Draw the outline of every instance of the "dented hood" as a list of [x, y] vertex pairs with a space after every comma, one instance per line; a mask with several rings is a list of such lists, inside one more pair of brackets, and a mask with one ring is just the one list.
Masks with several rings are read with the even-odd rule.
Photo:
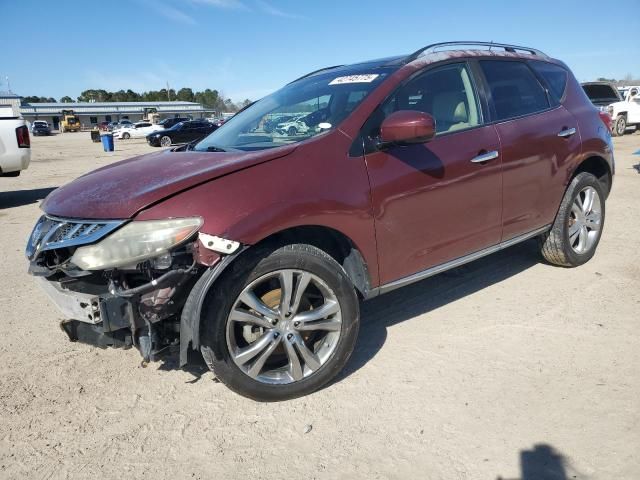
[[252, 152], [180, 152], [164, 151], [143, 155], [109, 165], [91, 172], [55, 190], [46, 198], [41, 207], [48, 215], [71, 218], [96, 219], [129, 219], [142, 209], [189, 188], [245, 168], [288, 155], [296, 149], [295, 145], [276, 148]]

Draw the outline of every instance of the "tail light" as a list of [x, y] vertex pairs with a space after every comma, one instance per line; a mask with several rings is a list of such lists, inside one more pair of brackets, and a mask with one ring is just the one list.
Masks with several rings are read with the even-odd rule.
[[20, 148], [30, 148], [30, 140], [28, 128], [24, 125], [16, 128], [16, 136], [19, 149]]
[[610, 133], [612, 130], [612, 118], [610, 114], [608, 112], [604, 111], [599, 111], [599, 116], [602, 122], [604, 123]]

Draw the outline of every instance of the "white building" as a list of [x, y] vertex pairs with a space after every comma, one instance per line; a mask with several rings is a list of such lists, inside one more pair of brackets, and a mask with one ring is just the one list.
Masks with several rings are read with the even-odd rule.
[[23, 103], [19, 108], [19, 114], [28, 121], [39, 120], [46, 120], [54, 130], [58, 130], [62, 115], [62, 110], [72, 110], [79, 118], [83, 128], [91, 128], [102, 122], [120, 121], [126, 119], [134, 122], [142, 119], [146, 112], [153, 108], [158, 115], [160, 120], [171, 117], [188, 117], [193, 119], [214, 116], [216, 112], [198, 103], [179, 101], [154, 101], [150, 102], [87, 102], [53, 103]]
[[6, 92], [0, 91], [0, 106], [3, 112], [11, 110], [12, 114], [9, 116], [19, 116], [20, 114], [19, 110], [21, 103], [21, 97], [10, 92]]

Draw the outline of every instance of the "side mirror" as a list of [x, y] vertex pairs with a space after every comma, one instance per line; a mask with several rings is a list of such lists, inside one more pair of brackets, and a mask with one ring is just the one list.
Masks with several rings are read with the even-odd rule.
[[436, 123], [434, 118], [430, 115], [424, 112], [408, 110], [401, 110], [391, 114], [382, 122], [380, 140], [377, 148], [385, 148], [394, 145], [404, 145], [424, 143], [430, 141], [435, 136], [436, 130]]

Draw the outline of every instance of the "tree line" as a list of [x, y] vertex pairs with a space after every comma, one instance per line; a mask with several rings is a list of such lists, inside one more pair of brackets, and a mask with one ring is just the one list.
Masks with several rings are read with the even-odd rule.
[[615, 84], [617, 86], [623, 86], [640, 85], [640, 79], [634, 79], [631, 74], [627, 74], [623, 79], [618, 79], [601, 77], [597, 78], [597, 81], [602, 82], [607, 82]]
[[[234, 112], [249, 104], [252, 100], [246, 99], [242, 102], [236, 104], [229, 98], [225, 98], [223, 94], [217, 90], [207, 89], [195, 92], [190, 88], [182, 88], [177, 91], [173, 89], [165, 89], [155, 90], [139, 93], [130, 89], [111, 92], [101, 89], [89, 89], [82, 92], [75, 100], [69, 96], [62, 96], [59, 101], [63, 103], [78, 102], [132, 102], [136, 101], [143, 102], [168, 101], [184, 101], [201, 103], [208, 108], [219, 111]], [[56, 99], [52, 97], [27, 96], [22, 98], [24, 103], [55, 103]]]

